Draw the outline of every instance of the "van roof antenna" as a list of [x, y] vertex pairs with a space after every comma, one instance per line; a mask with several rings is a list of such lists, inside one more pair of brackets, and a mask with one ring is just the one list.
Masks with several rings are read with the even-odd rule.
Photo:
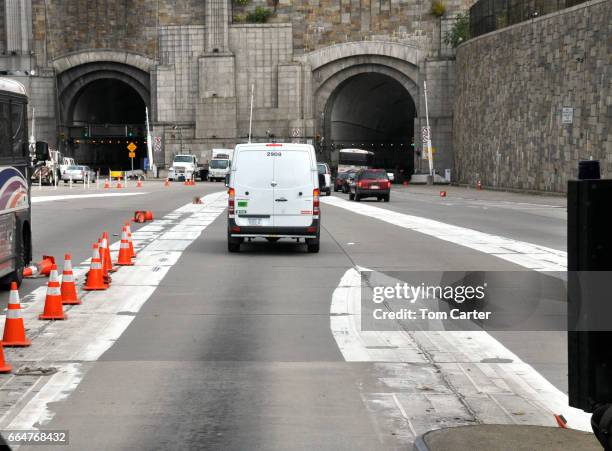
[[250, 113], [249, 128], [248, 143], [251, 143], [252, 129], [253, 109], [254, 89], [254, 82], [251, 87], [251, 94]]

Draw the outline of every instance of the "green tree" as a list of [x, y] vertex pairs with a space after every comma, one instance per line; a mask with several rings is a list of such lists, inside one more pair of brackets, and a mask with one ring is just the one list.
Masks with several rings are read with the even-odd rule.
[[269, 9], [261, 6], [257, 6], [254, 11], [248, 12], [246, 16], [246, 21], [250, 23], [263, 23], [267, 22], [272, 13], [273, 12]]
[[456, 16], [456, 20], [452, 27], [450, 31], [445, 34], [444, 38], [444, 42], [449, 45], [455, 48], [462, 43], [466, 41], [470, 38], [470, 19], [469, 12], [465, 12]]

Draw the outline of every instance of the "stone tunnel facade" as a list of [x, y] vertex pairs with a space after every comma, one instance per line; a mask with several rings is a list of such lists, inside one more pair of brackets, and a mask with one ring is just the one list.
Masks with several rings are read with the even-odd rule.
[[[71, 153], [75, 106], [83, 89], [98, 80], [109, 79], [128, 85], [149, 109], [153, 135], [162, 140], [153, 157], [160, 168], [167, 167], [175, 153], [193, 152], [203, 160], [209, 159], [211, 148], [225, 148], [244, 141], [248, 136], [251, 95], [253, 91], [253, 139], [258, 140], [293, 140], [316, 144], [321, 159], [334, 163], [339, 147], [402, 147], [418, 168], [427, 166], [410, 152], [412, 139], [419, 149], [424, 115], [423, 80], [427, 80], [433, 145], [436, 149], [435, 167], [441, 172], [452, 166], [452, 111], [454, 92], [454, 55], [441, 39], [453, 16], [473, 3], [469, 0], [448, 0], [444, 18], [431, 15], [431, 2], [424, 0], [259, 0], [247, 1], [205, 0], [101, 0], [94, 2], [83, 0], [0, 0], [0, 68], [23, 81], [29, 89], [36, 118], [37, 138], [46, 140]], [[372, 102], [380, 109], [394, 109], [387, 116], [401, 117], [406, 126], [377, 123], [367, 111], [368, 98], [390, 97], [388, 103]], [[267, 23], [248, 23], [248, 14], [258, 7], [267, 8], [272, 14]], [[337, 103], [357, 95], [364, 97], [361, 107], [353, 109]], [[350, 142], [346, 131], [339, 142], [336, 130], [355, 130], [355, 143]], [[370, 82], [348, 83], [356, 77], [363, 79], [372, 74]], [[350, 84], [353, 94], [338, 94]], [[393, 138], [384, 134], [393, 127]]]

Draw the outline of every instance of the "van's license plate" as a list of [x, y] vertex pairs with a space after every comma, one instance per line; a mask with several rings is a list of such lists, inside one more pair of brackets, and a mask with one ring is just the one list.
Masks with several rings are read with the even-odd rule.
[[249, 225], [261, 225], [262, 221], [262, 219], [260, 218], [248, 218]]

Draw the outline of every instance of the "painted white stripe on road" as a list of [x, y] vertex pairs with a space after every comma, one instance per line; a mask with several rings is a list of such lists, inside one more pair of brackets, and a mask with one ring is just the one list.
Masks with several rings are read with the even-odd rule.
[[442, 240], [479, 251], [536, 271], [566, 271], [567, 252], [565, 252], [534, 244], [494, 235], [463, 227], [457, 226], [426, 218], [406, 214], [347, 200], [337, 197], [325, 197], [320, 200], [327, 204], [348, 210], [354, 213], [370, 217], [379, 220]]
[[53, 201], [78, 199], [89, 198], [117, 197], [136, 196], [140, 195], [149, 194], [146, 192], [136, 192], [134, 193], [110, 193], [96, 194], [74, 195], [66, 195], [44, 196], [35, 196], [31, 198], [31, 203], [38, 203], [49, 202]]
[[[404, 370], [404, 380], [410, 380], [410, 371], [416, 371], [421, 365], [429, 363], [433, 369], [437, 368], [476, 415], [478, 421], [485, 423], [511, 423], [556, 426], [553, 414], [561, 414], [567, 419], [569, 428], [590, 431], [590, 414], [569, 406], [567, 396], [553, 385], [534, 369], [485, 331], [418, 331], [414, 332], [398, 331], [361, 331], [361, 280], [359, 270], [352, 268], [345, 273], [333, 294], [330, 310], [330, 327], [335, 340], [345, 360], [351, 362], [377, 362], [376, 369], [383, 375], [395, 372], [399, 363], [410, 363]], [[435, 428], [438, 420], [431, 412], [420, 412], [419, 424], [431, 424], [431, 428]], [[405, 388], [409, 393], [414, 393], [415, 387], [406, 386], [406, 381], [393, 389]], [[392, 387], [392, 380], [380, 378], [385, 387]], [[484, 359], [494, 359], [490, 364]]]
[[[226, 192], [219, 192], [203, 197], [205, 203], [194, 208], [189, 204], [174, 211], [173, 222], [164, 219], [153, 222], [167, 224], [149, 237], [134, 243], [137, 249], [142, 248], [135, 261], [135, 266], [121, 268], [113, 276], [113, 283], [107, 291], [81, 293], [83, 304], [77, 307], [64, 307], [70, 316], [67, 321], [48, 322], [38, 321], [37, 316], [43, 309], [46, 287], [41, 287], [24, 297], [22, 304], [24, 320], [28, 326], [28, 333], [33, 342], [33, 347], [18, 350], [6, 349], [7, 359], [17, 369], [22, 362], [29, 364], [34, 361], [36, 366], [55, 366], [59, 371], [49, 378], [35, 394], [22, 390], [18, 377], [12, 376], [3, 386], [3, 390], [14, 390], [20, 397], [11, 399], [13, 408], [6, 411], [0, 419], [0, 429], [36, 429], [52, 419], [53, 413], [47, 404], [65, 399], [78, 385], [91, 366], [90, 362], [95, 361], [115, 343], [131, 323], [138, 312], [160, 284], [164, 276], [179, 259], [182, 251], [198, 237], [193, 233], [190, 240], [163, 240], [168, 245], [176, 244], [171, 252], [161, 252], [154, 249], [160, 237], [164, 232], [193, 218], [199, 218], [202, 211], [207, 214], [207, 221], [199, 226], [201, 232], [224, 211], [227, 203]], [[81, 280], [88, 268], [80, 266], [74, 268], [75, 276]], [[161, 260], [164, 253], [169, 257]]]

